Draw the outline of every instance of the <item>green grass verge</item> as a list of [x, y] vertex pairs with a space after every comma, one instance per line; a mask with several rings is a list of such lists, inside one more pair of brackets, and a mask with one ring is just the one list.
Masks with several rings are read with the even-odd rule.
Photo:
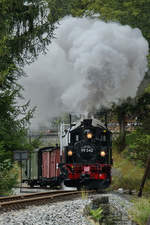
[[[112, 178], [112, 188], [115, 189], [121, 188], [131, 190], [139, 190], [141, 182], [144, 172], [144, 168], [141, 168], [139, 164], [135, 164], [137, 163], [134, 161], [132, 161], [124, 157], [124, 152], [120, 153], [118, 153], [116, 149], [113, 149], [113, 156], [114, 164], [113, 166], [117, 172], [117, 175], [114, 175]], [[150, 194], [150, 179], [148, 179], [145, 184], [143, 192], [145, 194]]]
[[150, 216], [150, 199], [140, 198], [133, 201], [133, 207], [129, 210], [129, 214], [133, 221], [134, 220], [137, 224], [142, 225], [146, 225], [148, 220]]
[[[113, 176], [112, 181], [112, 189], [116, 189], [121, 188], [128, 190], [136, 190], [138, 195], [138, 193], [145, 169], [141, 167], [140, 163], [138, 161], [132, 160], [126, 156], [125, 158], [125, 156], [127, 152], [126, 148], [122, 153], [119, 153], [115, 147], [113, 149], [113, 154], [114, 164], [113, 166], [117, 172], [116, 175]], [[138, 198], [136, 194], [133, 201], [133, 206], [129, 211], [129, 215], [133, 221], [140, 225], [146, 225], [148, 220], [150, 216], [150, 179], [147, 179], [143, 190], [143, 198]], [[135, 138], [134, 134], [130, 135], [129, 135], [127, 140], [128, 144], [132, 143], [133, 139]]]

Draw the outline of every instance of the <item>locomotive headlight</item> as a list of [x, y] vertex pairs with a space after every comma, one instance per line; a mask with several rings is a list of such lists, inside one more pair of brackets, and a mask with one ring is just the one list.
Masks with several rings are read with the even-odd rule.
[[70, 149], [68, 152], [68, 156], [72, 156], [73, 153]]
[[94, 136], [93, 135], [92, 133], [87, 133], [87, 138], [90, 139]]
[[101, 151], [100, 154], [101, 157], [105, 157], [106, 153], [105, 151]]

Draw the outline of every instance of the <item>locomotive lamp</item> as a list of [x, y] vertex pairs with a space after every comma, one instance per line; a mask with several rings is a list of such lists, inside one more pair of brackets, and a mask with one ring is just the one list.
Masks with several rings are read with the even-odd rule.
[[100, 154], [102, 157], [105, 157], [106, 154], [105, 151], [101, 151]]
[[68, 152], [68, 156], [72, 156], [73, 153], [70, 149]]
[[93, 137], [92, 133], [87, 133], [87, 138], [90, 139]]

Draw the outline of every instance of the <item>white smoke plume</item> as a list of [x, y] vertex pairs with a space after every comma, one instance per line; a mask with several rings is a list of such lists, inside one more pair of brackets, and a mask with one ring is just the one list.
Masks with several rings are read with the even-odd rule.
[[147, 67], [148, 43], [143, 37], [141, 32], [138, 28], [132, 29], [129, 25], [124, 26], [118, 23], [106, 23], [98, 19], [82, 18], [73, 18], [70, 16], [64, 18], [60, 23], [56, 31], [56, 38], [49, 47], [49, 53], [45, 56], [39, 57], [38, 61], [26, 69], [29, 77], [24, 79], [23, 83], [28, 97], [31, 95], [32, 104], [38, 106], [38, 112], [39, 116], [45, 118], [53, 116], [63, 111], [88, 112], [95, 110], [102, 106], [109, 106], [112, 102], [116, 102], [120, 99], [124, 99], [129, 96], [134, 97], [136, 94], [137, 89], [145, 74]]

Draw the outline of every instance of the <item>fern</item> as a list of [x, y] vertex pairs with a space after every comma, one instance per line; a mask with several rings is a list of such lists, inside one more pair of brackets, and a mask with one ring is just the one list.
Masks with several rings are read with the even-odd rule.
[[98, 221], [102, 218], [103, 214], [102, 216], [103, 210], [100, 206], [98, 209], [94, 210], [91, 209], [90, 212], [90, 214], [93, 220], [96, 221]]

